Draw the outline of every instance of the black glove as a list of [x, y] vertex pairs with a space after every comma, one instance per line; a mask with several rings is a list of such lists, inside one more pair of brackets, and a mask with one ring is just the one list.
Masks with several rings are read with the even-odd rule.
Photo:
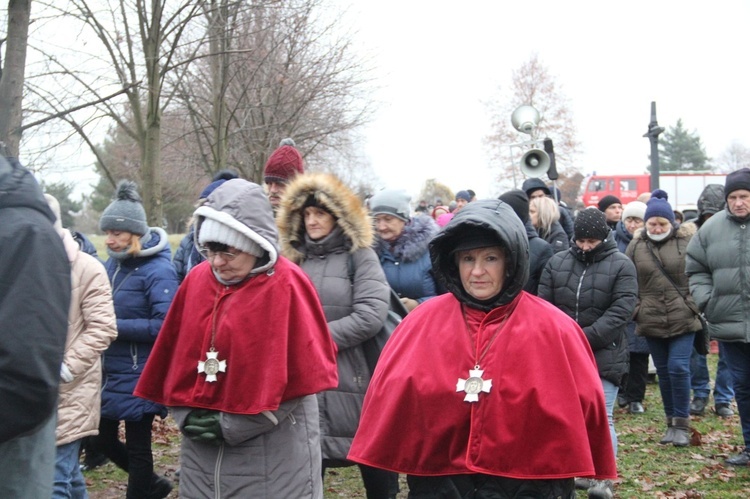
[[187, 415], [183, 429], [183, 433], [189, 438], [194, 441], [212, 444], [219, 445], [223, 442], [223, 437], [220, 422], [220, 412], [204, 409], [195, 409]]

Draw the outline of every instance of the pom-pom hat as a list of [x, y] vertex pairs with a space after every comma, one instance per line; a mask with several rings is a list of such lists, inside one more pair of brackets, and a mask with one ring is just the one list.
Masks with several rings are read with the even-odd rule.
[[675, 218], [673, 210], [668, 201], [668, 194], [664, 191], [660, 189], [657, 189], [652, 192], [651, 197], [647, 204], [647, 208], [643, 219], [646, 221], [650, 218], [655, 217], [661, 217], [666, 219], [673, 223], [675, 222]]
[[286, 138], [281, 141], [280, 145], [271, 155], [267, 161], [264, 170], [264, 181], [267, 183], [274, 182], [287, 183], [298, 174], [304, 173], [303, 160], [301, 155], [295, 146], [294, 141], [290, 138]]
[[115, 199], [104, 211], [100, 219], [100, 229], [103, 231], [111, 230], [116, 231], [123, 231], [142, 236], [149, 232], [145, 211], [141, 202], [141, 198], [137, 190], [137, 186], [134, 182], [127, 180], [123, 180], [118, 183], [115, 195]]

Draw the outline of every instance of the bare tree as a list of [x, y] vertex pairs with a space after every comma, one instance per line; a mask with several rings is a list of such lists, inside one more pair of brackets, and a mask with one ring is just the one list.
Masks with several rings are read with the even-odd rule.
[[728, 147], [719, 158], [718, 165], [720, 171], [728, 173], [746, 167], [750, 167], [750, 149], [740, 142], [735, 139]]
[[[98, 42], [89, 54], [86, 66], [81, 68], [80, 60], [87, 52], [76, 46], [77, 60], [48, 54], [46, 76], [54, 75], [54, 85], [49, 84], [49, 78], [44, 79], [45, 84], [29, 85], [40, 107], [33, 111], [46, 119], [53, 117], [62, 119], [85, 141], [97, 156], [99, 167], [111, 181], [116, 181], [112, 168], [99, 153], [92, 132], [103, 118], [114, 121], [136, 142], [140, 158], [139, 179], [149, 224], [162, 225], [161, 120], [164, 109], [170, 105], [171, 96], [165, 89], [164, 81], [167, 74], [179, 79], [187, 70], [200, 43], [200, 39], [187, 40], [188, 27], [199, 12], [201, 3], [188, 0], [133, 0], [106, 0], [102, 1], [69, 0], [45, 5], [49, 12], [57, 12], [60, 22], [77, 22], [83, 36], [90, 35]], [[71, 112], [82, 101], [92, 106], [85, 116]], [[178, 54], [189, 54], [179, 59]]]
[[436, 205], [438, 200], [440, 200], [442, 204], [447, 206], [454, 198], [454, 193], [450, 188], [439, 182], [434, 179], [427, 179], [424, 184], [419, 196], [419, 200], [426, 200], [430, 204]]
[[6, 37], [0, 39], [0, 51], [4, 42], [6, 48], [4, 64], [0, 64], [2, 71], [0, 75], [0, 141], [6, 145], [8, 154], [18, 157], [21, 134], [23, 88], [24, 84], [28, 34], [30, 18], [31, 0], [8, 0], [8, 25]]
[[576, 132], [567, 99], [556, 79], [539, 59], [538, 55], [534, 54], [512, 74], [511, 83], [508, 88], [499, 87], [497, 97], [485, 103], [491, 117], [491, 133], [485, 137], [485, 143], [489, 149], [493, 165], [498, 171], [497, 180], [507, 183], [514, 178], [514, 167], [517, 170], [521, 154], [516, 147], [511, 151], [508, 145], [526, 141], [530, 137], [515, 130], [511, 123], [511, 114], [519, 105], [531, 105], [539, 111], [541, 117], [537, 128], [538, 138], [550, 137], [553, 141], [557, 168], [561, 177], [571, 177], [580, 171], [575, 165], [580, 146], [576, 138]]
[[219, 0], [207, 18], [210, 46], [208, 60], [194, 65], [192, 72], [177, 85], [184, 111], [192, 124], [197, 148], [208, 174], [227, 167], [238, 169], [247, 179], [262, 182], [262, 169], [267, 158], [283, 137], [293, 137], [309, 168], [335, 171], [343, 177], [350, 177], [352, 186], [367, 177], [367, 167], [356, 153], [357, 141], [356, 129], [367, 122], [371, 116], [372, 102], [368, 99], [370, 78], [365, 59], [355, 57], [350, 34], [341, 32], [334, 21], [325, 22], [319, 15], [324, 5], [320, 0], [298, 0], [249, 4], [242, 7]]

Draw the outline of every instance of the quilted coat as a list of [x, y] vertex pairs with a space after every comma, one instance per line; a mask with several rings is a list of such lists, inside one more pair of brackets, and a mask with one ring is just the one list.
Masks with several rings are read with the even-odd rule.
[[[389, 287], [377, 256], [371, 247], [373, 239], [372, 223], [365, 208], [353, 192], [332, 175], [313, 173], [296, 178], [288, 187], [277, 215], [283, 254], [300, 265], [313, 282], [321, 300], [331, 334], [338, 347], [337, 361], [339, 381], [338, 388], [318, 394], [320, 418], [322, 457], [329, 460], [345, 460], [358, 425], [362, 405], [371, 377], [362, 348], [362, 343], [376, 334], [382, 325], [388, 309]], [[304, 207], [311, 196], [337, 219], [334, 230], [327, 236], [315, 242], [306, 236], [304, 224]]]
[[636, 304], [638, 289], [635, 269], [631, 261], [618, 250], [612, 232], [598, 247], [586, 252], [581, 251], [576, 245], [566, 251], [557, 253], [547, 263], [539, 285], [539, 296], [554, 304], [578, 323], [583, 330], [594, 353], [600, 376], [616, 385], [620, 384], [622, 376], [628, 371], [629, 356], [625, 331]]
[[71, 266], [71, 304], [68, 319], [68, 330], [63, 361], [72, 377], [71, 382], [61, 381], [57, 413], [56, 442], [58, 446], [73, 442], [83, 437], [98, 434], [101, 395], [102, 371], [101, 355], [117, 336], [116, 321], [111, 292], [105, 269], [101, 262], [81, 248], [68, 230], [61, 230], [63, 241]]
[[105, 384], [103, 388], [101, 417], [117, 420], [140, 421], [145, 414], [156, 414], [166, 417], [166, 407], [131, 395], [142, 372], [179, 284], [170, 257], [170, 249], [165, 230], [152, 227], [140, 253], [133, 257], [119, 259], [112, 257], [105, 263], [111, 286], [117, 322], [118, 338], [109, 346], [104, 355]]
[[750, 233], [748, 220], [740, 220], [723, 209], [707, 220], [688, 244], [687, 253], [686, 271], [688, 275], [691, 294], [708, 321], [711, 337], [721, 341], [750, 343], [750, 301], [748, 297], [747, 274], [750, 267]]

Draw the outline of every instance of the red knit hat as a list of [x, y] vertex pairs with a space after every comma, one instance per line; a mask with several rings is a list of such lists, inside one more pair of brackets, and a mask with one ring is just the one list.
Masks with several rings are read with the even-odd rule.
[[264, 180], [266, 183], [273, 182], [287, 183], [298, 174], [304, 173], [303, 161], [302, 157], [296, 148], [294, 142], [290, 137], [282, 140], [279, 147], [272, 153], [267, 162], [264, 169]]

